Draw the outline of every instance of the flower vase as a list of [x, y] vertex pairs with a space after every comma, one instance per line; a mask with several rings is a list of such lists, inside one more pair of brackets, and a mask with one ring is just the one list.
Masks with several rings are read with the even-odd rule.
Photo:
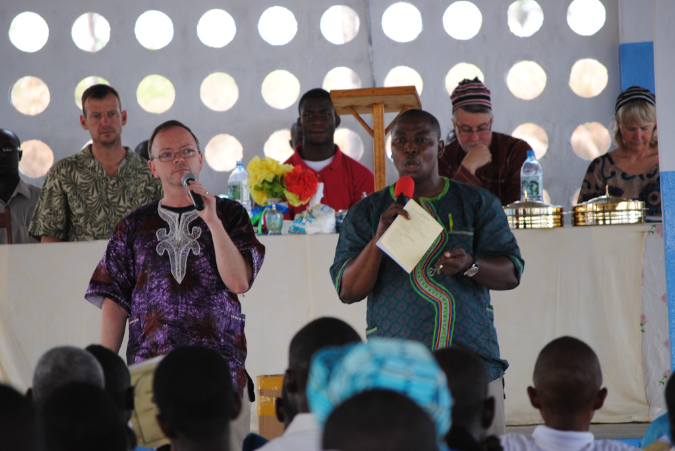
[[281, 202], [283, 200], [279, 198], [268, 198], [267, 201], [269, 207], [265, 209], [264, 214], [263, 214], [268, 231], [268, 235], [281, 235], [281, 231], [283, 226], [284, 214], [280, 211], [276, 209], [276, 204]]

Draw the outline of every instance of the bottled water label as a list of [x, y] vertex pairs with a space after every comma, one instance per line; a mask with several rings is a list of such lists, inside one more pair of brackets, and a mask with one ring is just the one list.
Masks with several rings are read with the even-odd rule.
[[242, 201], [242, 197], [241, 182], [236, 182], [232, 183], [228, 183], [228, 197], [229, 199], [238, 201]]
[[540, 181], [539, 177], [525, 177], [521, 179], [521, 194], [526, 191], [527, 193], [528, 200], [534, 201], [535, 200], [542, 201], [543, 197], [541, 191]]

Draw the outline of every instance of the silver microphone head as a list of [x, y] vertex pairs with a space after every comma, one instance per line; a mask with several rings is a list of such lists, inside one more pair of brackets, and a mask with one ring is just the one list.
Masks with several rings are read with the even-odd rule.
[[182, 177], [181, 181], [182, 185], [186, 187], [188, 186], [190, 182], [192, 182], [196, 181], [196, 177], [194, 174], [190, 173], [185, 173]]

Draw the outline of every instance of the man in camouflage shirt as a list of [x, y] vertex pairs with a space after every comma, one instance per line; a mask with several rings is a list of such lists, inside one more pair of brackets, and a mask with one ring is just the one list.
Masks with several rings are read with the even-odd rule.
[[131, 211], [163, 196], [161, 184], [152, 174], [146, 162], [130, 149], [121, 145], [121, 132], [127, 118], [126, 111], [122, 110], [118, 93], [108, 85], [93, 85], [82, 94], [83, 113], [80, 117], [80, 125], [90, 133], [93, 142], [78, 153], [57, 162], [47, 174], [31, 223], [29, 233], [44, 242], [77, 241], [108, 239], [118, 222]]

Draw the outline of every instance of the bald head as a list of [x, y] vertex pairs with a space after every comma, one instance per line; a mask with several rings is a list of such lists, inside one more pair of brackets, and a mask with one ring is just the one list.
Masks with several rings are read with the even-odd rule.
[[572, 337], [566, 336], [554, 340], [545, 346], [540, 353], [535, 366], [533, 378], [535, 388], [542, 402], [549, 410], [564, 414], [572, 414], [586, 409], [594, 402], [602, 384], [602, 375], [599, 361], [595, 353], [585, 342]]
[[10, 130], [6, 129], [0, 129], [0, 143], [3, 148], [8, 148], [19, 149], [21, 144], [19, 138], [15, 133]]

